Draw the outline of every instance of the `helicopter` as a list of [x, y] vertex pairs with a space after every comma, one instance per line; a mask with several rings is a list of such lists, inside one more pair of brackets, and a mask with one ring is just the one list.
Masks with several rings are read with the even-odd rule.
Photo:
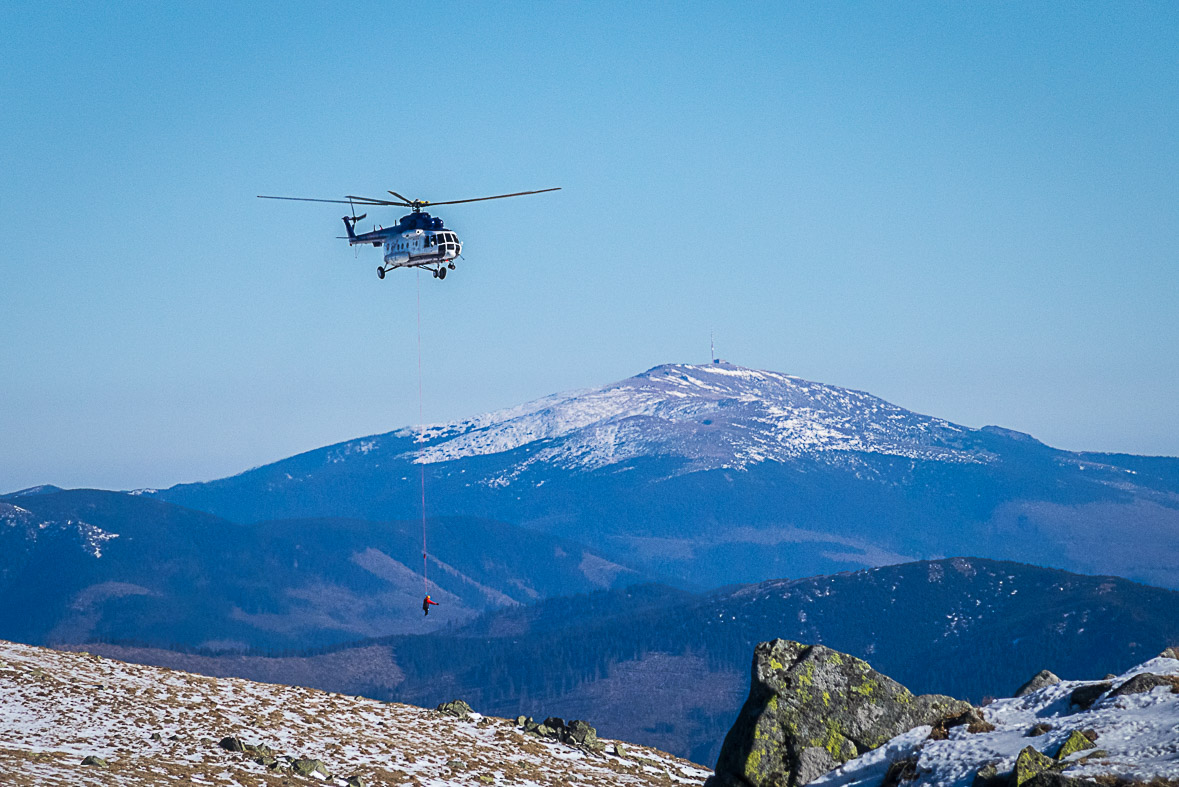
[[[435, 279], [445, 279], [448, 270], [455, 270], [455, 259], [461, 255], [462, 244], [456, 233], [445, 227], [442, 219], [422, 210], [425, 206], [458, 204], [543, 193], [561, 189], [557, 187], [538, 190], [467, 199], [434, 202], [407, 198], [393, 191], [387, 192], [397, 200], [378, 199], [348, 195], [343, 200], [259, 195], [257, 198], [347, 204], [352, 207], [351, 214], [343, 217], [347, 235], [338, 237], [348, 240], [350, 245], [370, 245], [383, 248], [383, 262], [377, 269], [378, 278], [383, 280], [388, 271], [398, 268], [423, 268], [431, 270]], [[412, 212], [400, 218], [396, 224], [387, 228], [379, 227], [370, 232], [355, 233], [354, 227], [368, 214], [356, 215], [356, 206], [384, 207], [389, 206], [410, 208]]]

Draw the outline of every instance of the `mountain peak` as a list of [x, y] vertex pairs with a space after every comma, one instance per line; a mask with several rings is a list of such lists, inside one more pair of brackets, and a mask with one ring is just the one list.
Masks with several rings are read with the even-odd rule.
[[422, 445], [411, 453], [414, 462], [430, 464], [527, 449], [508, 478], [541, 461], [572, 469], [596, 470], [643, 456], [684, 459], [687, 471], [723, 468], [740, 469], [765, 461], [791, 461], [806, 457], [832, 462], [854, 462], [857, 454], [872, 453], [955, 462], [986, 462], [987, 455], [964, 439], [971, 431], [943, 420], [912, 413], [866, 393], [810, 381], [785, 374], [718, 362], [707, 364], [665, 364], [603, 387], [551, 395], [522, 405], [455, 422], [402, 430], [398, 433]]

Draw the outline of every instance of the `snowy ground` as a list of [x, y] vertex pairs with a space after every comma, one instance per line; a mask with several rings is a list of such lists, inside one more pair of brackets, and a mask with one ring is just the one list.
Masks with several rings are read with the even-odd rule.
[[[951, 729], [947, 740], [928, 740], [929, 726], [918, 727], [811, 783], [811, 787], [877, 787], [891, 762], [917, 757], [917, 779], [910, 784], [967, 787], [985, 764], [995, 764], [999, 773], [1010, 772], [1020, 751], [1029, 745], [1051, 758], [1072, 731], [1096, 731], [1096, 749], [1078, 752], [1065, 759], [1075, 763], [1064, 772], [1069, 776], [1090, 777], [1104, 774], [1129, 780], [1179, 779], [1179, 696], [1168, 686], [1159, 686], [1146, 693], [1109, 696], [1136, 674], [1179, 675], [1179, 660], [1159, 657], [1109, 680], [1113, 688], [1101, 695], [1087, 711], [1070, 703], [1070, 694], [1079, 687], [1093, 685], [1094, 681], [1064, 681], [1019, 698], [998, 700], [982, 709], [985, 718], [997, 728], [992, 732], [970, 734], [964, 725]], [[1052, 726], [1049, 732], [1031, 738], [1027, 733], [1041, 722]]]
[[[700, 785], [710, 772], [694, 764], [648, 748], [627, 744], [621, 757], [610, 740], [601, 754], [526, 735], [510, 721], [476, 715], [466, 722], [425, 709], [295, 687], [205, 677], [161, 668], [133, 665], [83, 653], [68, 653], [0, 641], [0, 785], [147, 785], [151, 784], [264, 785], [325, 783], [321, 778], [273, 772], [242, 754], [221, 750], [215, 742], [232, 735], [249, 744], [266, 744], [278, 755], [321, 760], [333, 777], [327, 783], [343, 785], [348, 777], [361, 776], [364, 784], [471, 785]], [[87, 754], [106, 759], [110, 767], [80, 765]]]

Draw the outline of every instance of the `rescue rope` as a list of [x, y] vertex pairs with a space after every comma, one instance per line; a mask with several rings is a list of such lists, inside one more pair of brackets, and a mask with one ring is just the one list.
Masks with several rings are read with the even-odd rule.
[[[419, 406], [419, 425], [424, 429], [422, 371], [421, 326], [420, 275], [420, 268], [416, 272], [417, 294], [417, 338], [418, 360]], [[423, 574], [424, 592], [428, 596], [427, 551], [426, 503], [424, 463], [420, 463], [421, 495], [422, 544], [423, 562]]]

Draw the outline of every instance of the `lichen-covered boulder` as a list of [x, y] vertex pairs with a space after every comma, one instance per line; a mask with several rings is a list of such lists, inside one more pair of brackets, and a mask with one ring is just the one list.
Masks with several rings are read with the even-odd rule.
[[580, 720], [573, 720], [566, 726], [566, 735], [568, 742], [589, 749], [597, 750], [603, 748], [603, 745], [598, 742], [596, 729], [587, 722]]
[[461, 719], [467, 719], [473, 711], [470, 705], [461, 699], [457, 699], [445, 703], [439, 704], [436, 709], [439, 712]]
[[1054, 756], [1055, 760], [1064, 760], [1073, 754], [1077, 752], [1096, 748], [1096, 744], [1087, 736], [1082, 732], [1078, 730], [1073, 730], [1068, 737], [1061, 745]]
[[817, 645], [811, 646], [780, 639], [757, 645], [753, 660], [750, 693], [738, 718], [724, 740], [711, 784], [735, 787], [797, 787], [919, 725], [931, 725], [947, 715], [969, 712], [971, 704], [941, 695], [914, 696], [904, 686], [874, 670], [863, 660]]
[[330, 774], [325, 765], [319, 759], [305, 758], [301, 758], [291, 761], [291, 769], [297, 774], [303, 776], [310, 776], [314, 773], [318, 773], [325, 778], [329, 778]]
[[1029, 745], [1020, 751], [1015, 762], [1010, 782], [1011, 787], [1021, 787], [1039, 774], [1053, 770], [1058, 767], [1057, 763], [1052, 759], [1039, 752]]

